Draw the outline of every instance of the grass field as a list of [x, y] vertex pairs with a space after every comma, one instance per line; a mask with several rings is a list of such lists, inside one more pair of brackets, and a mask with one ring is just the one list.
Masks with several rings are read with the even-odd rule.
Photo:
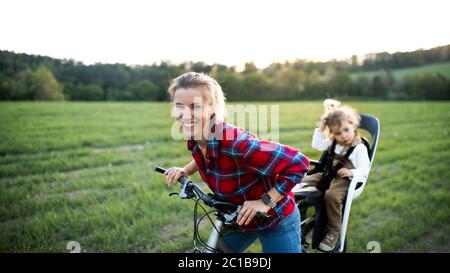
[[[407, 76], [413, 76], [423, 74], [427, 72], [438, 73], [442, 75], [447, 78], [450, 78], [450, 63], [435, 63], [437, 64], [432, 64], [420, 66], [416, 67], [408, 68], [395, 69], [391, 70], [392, 74], [395, 79], [400, 80]], [[367, 72], [352, 73], [351, 76], [354, 80], [360, 75], [371, 77], [373, 77], [381, 73], [379, 71], [371, 71]]]
[[[179, 252], [190, 251], [192, 247], [192, 224], [193, 202], [167, 196], [172, 191], [163, 182], [163, 177], [152, 171], [154, 166], [180, 166], [192, 159], [184, 143], [172, 140], [170, 133], [171, 120], [168, 103], [24, 103], [0, 103], [0, 252], [68, 252], [66, 246], [69, 241], [78, 241], [85, 252]], [[450, 252], [450, 137], [450, 102], [349, 102], [360, 111], [378, 116], [381, 122], [381, 136], [375, 162], [364, 192], [354, 203], [348, 229], [349, 252], [368, 252], [366, 246], [369, 241], [379, 241], [382, 252]], [[321, 102], [291, 102], [280, 104], [280, 141], [297, 148], [311, 158], [316, 158], [320, 155], [309, 146], [313, 130], [322, 111]], [[250, 248], [250, 252], [260, 251], [257, 243]]]

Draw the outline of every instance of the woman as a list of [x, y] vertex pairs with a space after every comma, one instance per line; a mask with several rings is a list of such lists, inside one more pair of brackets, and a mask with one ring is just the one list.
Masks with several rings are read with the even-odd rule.
[[[300, 218], [291, 189], [303, 178], [309, 167], [309, 160], [297, 150], [281, 144], [257, 139], [254, 135], [240, 128], [235, 127], [224, 122], [225, 106], [225, 99], [220, 85], [213, 79], [205, 74], [190, 72], [173, 79], [168, 91], [173, 103], [172, 115], [181, 128], [187, 142], [187, 148], [192, 152], [193, 160], [182, 168], [174, 167], [166, 171], [166, 182], [169, 186], [174, 184], [182, 176], [189, 176], [198, 171], [201, 177], [220, 200], [243, 204], [236, 221], [240, 227], [237, 231], [226, 233], [223, 238], [235, 252], [243, 252], [258, 236], [262, 244], [263, 252], [287, 252], [296, 253], [301, 252], [300, 231]], [[258, 211], [272, 215], [272, 220], [267, 223], [258, 223], [254, 218]]]

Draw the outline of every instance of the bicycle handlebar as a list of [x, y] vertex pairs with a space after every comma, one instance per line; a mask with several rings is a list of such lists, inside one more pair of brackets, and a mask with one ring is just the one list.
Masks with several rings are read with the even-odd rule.
[[[227, 214], [222, 211], [227, 211], [227, 213], [231, 213], [229, 216], [233, 215], [233, 219], [238, 214], [242, 206], [234, 203], [217, 200], [211, 195], [206, 193], [199, 187], [195, 183], [185, 176], [181, 176], [178, 181], [182, 186], [182, 192], [186, 193], [191, 190], [202, 200], [209, 206], [213, 207], [225, 214]], [[272, 218], [268, 214], [264, 213], [258, 211], [256, 214], [256, 218], [265, 222], [270, 220]], [[156, 166], [154, 170], [164, 175], [166, 171], [163, 167]], [[188, 198], [192, 196], [187, 195], [181, 198]], [[226, 216], [227, 220], [232, 220]]]
[[[192, 189], [199, 197], [202, 200], [209, 205], [213, 205], [211, 204], [215, 201], [214, 200], [211, 196], [206, 193], [199, 187], [186, 177], [182, 176], [178, 179], [178, 183], [179, 181], [183, 187], [192, 187]], [[164, 174], [166, 170], [164, 168], [156, 166], [154, 171], [160, 172], [158, 173]], [[234, 203], [229, 203], [232, 204]]]

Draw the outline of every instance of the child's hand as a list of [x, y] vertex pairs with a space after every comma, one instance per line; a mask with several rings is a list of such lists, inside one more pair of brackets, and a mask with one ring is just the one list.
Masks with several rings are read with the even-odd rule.
[[350, 177], [352, 176], [352, 172], [348, 169], [344, 168], [342, 168], [338, 170], [337, 173], [340, 177]]
[[325, 118], [321, 118], [319, 128], [320, 131], [324, 131], [326, 124], [326, 120]]

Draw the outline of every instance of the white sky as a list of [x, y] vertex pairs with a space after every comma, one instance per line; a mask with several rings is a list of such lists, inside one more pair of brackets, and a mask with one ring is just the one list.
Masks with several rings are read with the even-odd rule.
[[386, 51], [391, 52], [412, 50], [450, 44], [450, 0], [324, 0], [298, 1], [276, 0], [272, 1], [254, 0], [187, 0], [183, 1], [163, 0], [0, 0], [0, 49], [59, 58], [70, 58], [89, 64], [100, 62], [106, 63], [149, 64], [163, 60], [169, 60], [175, 63], [185, 61], [203, 61], [207, 63], [219, 63], [241, 67], [245, 61], [253, 61], [261, 68], [275, 61], [282, 62], [299, 58], [320, 61], [349, 58], [353, 54], [362, 55], [366, 53]]

